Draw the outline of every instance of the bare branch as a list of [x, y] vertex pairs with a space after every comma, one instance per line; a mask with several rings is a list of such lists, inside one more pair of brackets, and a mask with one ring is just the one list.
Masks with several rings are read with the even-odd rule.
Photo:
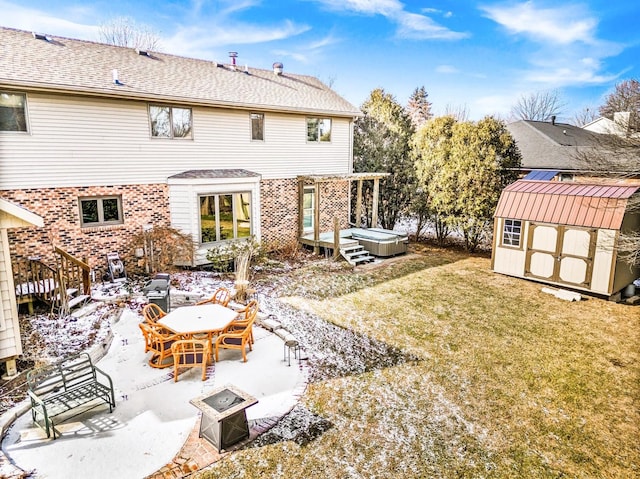
[[131, 17], [117, 17], [102, 24], [99, 29], [99, 37], [102, 42], [113, 45], [140, 49], [147, 51], [159, 51], [160, 47], [160, 34], [147, 25], [137, 24]]
[[560, 93], [556, 90], [550, 91], [543, 91], [532, 93], [527, 95], [523, 94], [515, 105], [511, 108], [511, 115], [514, 120], [523, 120], [548, 121], [554, 116], [559, 116], [566, 104], [560, 98]]

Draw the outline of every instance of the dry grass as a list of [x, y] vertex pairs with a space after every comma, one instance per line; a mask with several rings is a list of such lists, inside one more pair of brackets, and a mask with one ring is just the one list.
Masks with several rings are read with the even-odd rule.
[[[640, 309], [595, 299], [572, 304], [540, 292], [541, 285], [491, 273], [488, 259], [426, 249], [422, 255], [362, 273], [334, 271], [315, 282], [318, 294], [287, 297], [290, 304], [398, 347], [424, 360], [311, 385], [304, 397], [306, 407], [335, 425], [314, 442], [302, 447], [289, 442], [239, 452], [215, 465], [204, 477], [315, 477], [332, 478], [525, 477], [626, 478], [640, 476], [640, 360]], [[323, 273], [317, 269], [308, 275], [295, 273], [302, 283]], [[348, 294], [325, 296], [341, 284]], [[286, 292], [294, 294], [298, 287], [288, 283]], [[301, 290], [310, 294], [308, 285]]]

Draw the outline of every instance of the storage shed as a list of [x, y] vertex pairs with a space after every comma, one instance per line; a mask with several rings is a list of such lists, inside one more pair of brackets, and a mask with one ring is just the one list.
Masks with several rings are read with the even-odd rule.
[[496, 272], [585, 291], [600, 295], [611, 296], [627, 286], [640, 276], [640, 269], [632, 268], [618, 257], [617, 250], [620, 232], [640, 231], [640, 214], [629, 210], [630, 199], [637, 198], [640, 186], [623, 185], [584, 184], [549, 181], [518, 180], [503, 190], [494, 215], [494, 240], [492, 256], [492, 269]]
[[14, 283], [10, 256], [9, 251], [8, 229], [12, 228], [36, 226], [42, 227], [44, 223], [41, 217], [15, 204], [0, 198], [0, 362], [5, 362], [5, 376], [10, 377], [17, 373], [15, 358], [22, 353], [22, 347], [20, 335], [16, 297], [16, 289]]

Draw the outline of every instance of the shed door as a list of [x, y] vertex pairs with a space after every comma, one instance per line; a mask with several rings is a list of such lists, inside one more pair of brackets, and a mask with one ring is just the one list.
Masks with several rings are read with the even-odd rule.
[[525, 267], [525, 276], [589, 289], [591, 281], [593, 260], [595, 250], [596, 230], [556, 225], [531, 224], [527, 241], [527, 253]]

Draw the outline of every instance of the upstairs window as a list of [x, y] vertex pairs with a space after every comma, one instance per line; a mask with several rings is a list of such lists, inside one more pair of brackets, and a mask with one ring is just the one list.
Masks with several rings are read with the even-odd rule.
[[307, 142], [331, 142], [331, 119], [327, 118], [307, 118]]
[[122, 200], [120, 196], [103, 196], [99, 197], [91, 197], [79, 198], [79, 202], [81, 223], [81, 227], [89, 227], [111, 225], [123, 223], [122, 206]]
[[163, 138], [177, 138], [192, 139], [192, 112], [190, 108], [183, 108], [167, 106], [149, 105], [149, 114], [151, 126], [151, 136]]
[[200, 196], [200, 243], [206, 243], [251, 237], [251, 195], [248, 191], [239, 193], [217, 194]]
[[505, 219], [504, 223], [502, 239], [502, 245], [506, 246], [519, 247], [521, 246], [522, 221], [520, 220]]
[[0, 131], [27, 132], [26, 98], [26, 94], [4, 92], [6, 91], [0, 91]]
[[264, 141], [264, 114], [258, 113], [251, 113], [250, 117], [251, 121], [251, 139], [255, 141]]

